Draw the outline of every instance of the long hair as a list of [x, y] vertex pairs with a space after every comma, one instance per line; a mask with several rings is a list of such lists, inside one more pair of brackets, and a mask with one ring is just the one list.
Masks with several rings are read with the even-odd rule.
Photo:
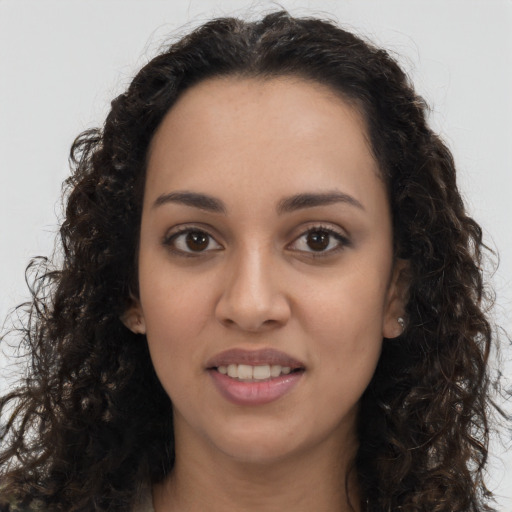
[[478, 511], [487, 509], [488, 494], [482, 476], [487, 457], [489, 388], [487, 365], [492, 338], [482, 275], [482, 231], [476, 222], [467, 215], [457, 187], [454, 163], [450, 151], [426, 123], [427, 107], [396, 62], [384, 51], [325, 20], [291, 17], [285, 12], [275, 12], [254, 23], [228, 17], [210, 21], [167, 48], [136, 75], [126, 92], [114, 100], [103, 128], [86, 131], [75, 140], [70, 154], [74, 172], [66, 182], [66, 213], [60, 231], [62, 262], [56, 269], [43, 263], [32, 280], [33, 297], [22, 340], [31, 357], [29, 373], [23, 384], [0, 400], [0, 410], [12, 410], [1, 432], [0, 463], [4, 494], [41, 502], [47, 510], [72, 512], [96, 510], [129, 510], [142, 481], [160, 482], [173, 468], [174, 453], [171, 403], [154, 373], [144, 336], [132, 334], [119, 319], [137, 294], [137, 251], [148, 146], [162, 119], [184, 91], [201, 81], [220, 76], [267, 78], [296, 76], [326, 85], [358, 109], [365, 119], [373, 152], [387, 189], [392, 212], [395, 256], [409, 261], [409, 285], [406, 329], [400, 338], [385, 341], [376, 373], [362, 398], [358, 423], [359, 448], [352, 470], [356, 471], [362, 498], [368, 511]]

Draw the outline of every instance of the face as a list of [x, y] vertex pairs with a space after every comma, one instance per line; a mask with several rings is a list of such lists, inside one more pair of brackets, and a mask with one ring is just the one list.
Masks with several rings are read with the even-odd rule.
[[146, 333], [154, 368], [173, 405], [177, 452], [221, 454], [240, 461], [269, 462], [326, 447], [332, 450], [353, 442], [357, 405], [374, 372], [384, 337], [395, 337], [402, 331], [396, 320], [403, 311], [398, 277], [401, 265], [393, 260], [390, 211], [385, 188], [369, 146], [364, 123], [357, 111], [322, 85], [291, 78], [265, 80], [221, 78], [202, 82], [186, 92], [164, 119], [150, 147], [140, 238], [139, 269], [140, 298], [124, 319], [133, 331]]

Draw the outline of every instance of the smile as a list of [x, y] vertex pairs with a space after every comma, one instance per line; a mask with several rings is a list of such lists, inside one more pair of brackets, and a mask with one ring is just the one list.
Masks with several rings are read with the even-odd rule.
[[[241, 381], [260, 381], [278, 377], [282, 375], [288, 375], [292, 370], [290, 366], [272, 365], [261, 365], [253, 366], [246, 364], [230, 364], [227, 366], [221, 366], [217, 367], [217, 371], [222, 374]], [[298, 368], [293, 371], [298, 371]]]
[[271, 349], [252, 351], [237, 349], [231, 349], [216, 356], [209, 361], [207, 369], [213, 381], [216, 388], [225, 399], [236, 405], [251, 406], [267, 404], [283, 397], [289, 393], [300, 381], [305, 372], [305, 366], [300, 362], [284, 353]]

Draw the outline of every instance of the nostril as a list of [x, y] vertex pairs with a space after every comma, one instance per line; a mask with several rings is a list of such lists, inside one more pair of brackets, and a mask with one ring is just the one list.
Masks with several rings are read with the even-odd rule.
[[285, 296], [273, 280], [267, 279], [264, 284], [262, 278], [258, 280], [254, 276], [243, 279], [250, 271], [243, 273], [236, 273], [237, 278], [228, 279], [215, 307], [215, 315], [217, 319], [223, 326], [232, 328], [236, 327], [247, 332], [257, 332], [274, 328], [286, 324], [290, 316], [290, 306]]

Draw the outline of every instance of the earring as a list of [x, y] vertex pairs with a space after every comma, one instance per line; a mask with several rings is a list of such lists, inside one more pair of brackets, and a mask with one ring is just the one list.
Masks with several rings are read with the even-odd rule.
[[403, 317], [398, 317], [397, 321], [400, 326], [402, 330], [402, 333], [405, 329], [405, 321]]

